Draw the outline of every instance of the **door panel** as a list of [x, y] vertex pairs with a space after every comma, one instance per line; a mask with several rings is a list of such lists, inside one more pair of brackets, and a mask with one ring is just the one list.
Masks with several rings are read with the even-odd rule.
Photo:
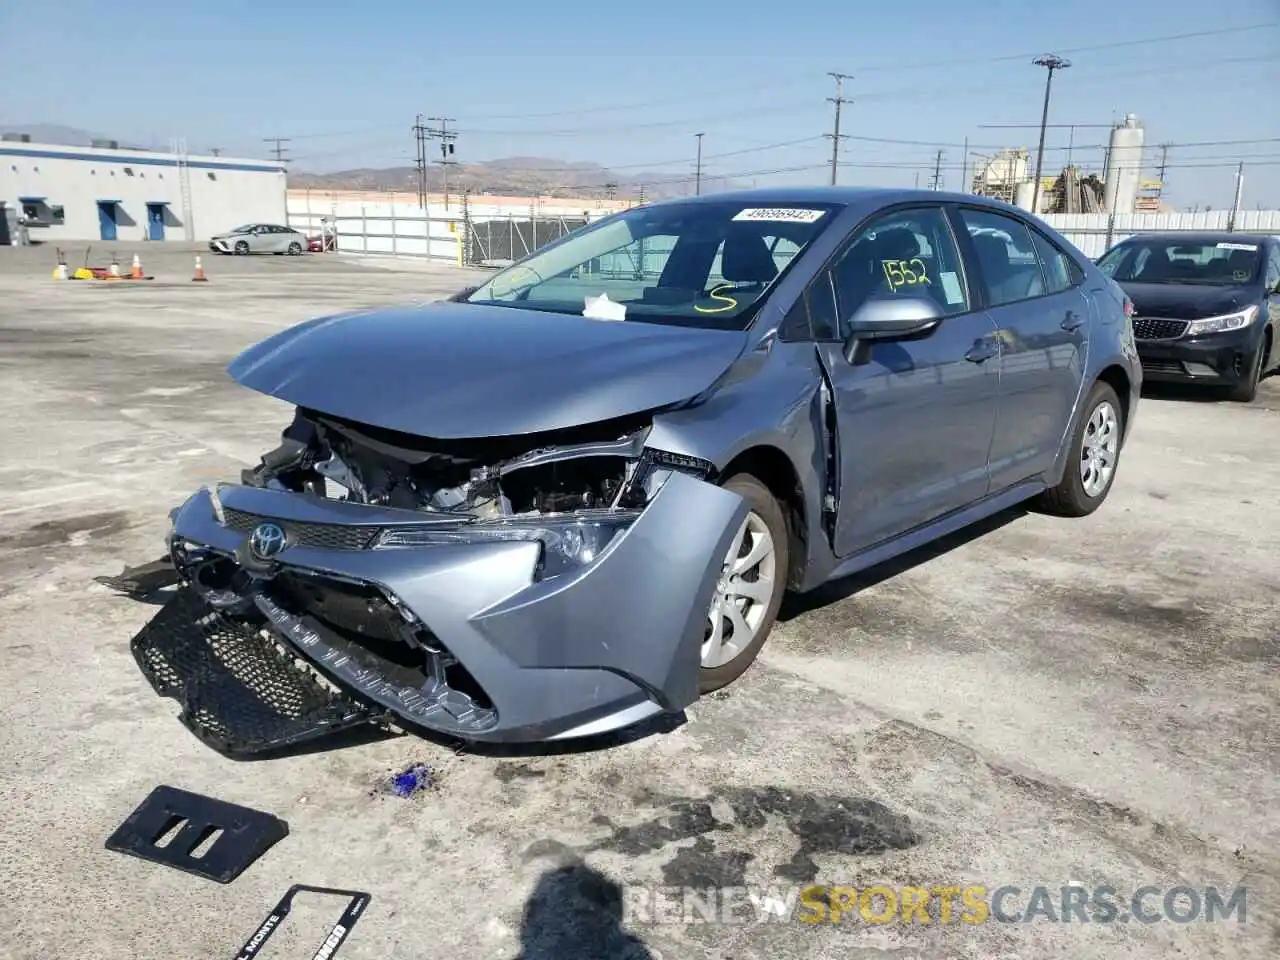
[[[819, 345], [822, 361], [834, 388], [837, 415], [841, 493], [835, 550], [840, 557], [852, 554], [982, 498], [988, 490], [988, 460], [999, 390], [1000, 356], [993, 339], [995, 325], [981, 312], [945, 319], [930, 338], [917, 341], [873, 345], [869, 363], [857, 367], [847, 362], [839, 342]], [[989, 358], [968, 360], [965, 355], [986, 345]]]
[[[838, 556], [848, 556], [983, 498], [988, 488], [988, 458], [997, 407], [1000, 357], [993, 323], [983, 310], [971, 311], [966, 279], [949, 222], [939, 205], [893, 209], [869, 221], [850, 240], [833, 265], [812, 283], [808, 295], [814, 330], [837, 330], [837, 338], [818, 343], [818, 352], [833, 388], [837, 422], [840, 492], [834, 549]], [[872, 343], [856, 364], [846, 359], [843, 342], [850, 318], [869, 300], [892, 300], [897, 297], [928, 298], [944, 317], [927, 337]]]
[[976, 263], [975, 276], [980, 280], [1002, 347], [1000, 398], [990, 457], [992, 491], [998, 491], [1052, 469], [1082, 382], [1092, 309], [1077, 281], [1078, 269], [1044, 237], [1016, 218], [984, 210], [963, 209], [959, 215], [970, 236], [970, 248]]

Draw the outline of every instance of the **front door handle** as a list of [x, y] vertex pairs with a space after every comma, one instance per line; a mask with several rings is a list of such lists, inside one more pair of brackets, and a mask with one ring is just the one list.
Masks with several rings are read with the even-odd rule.
[[965, 359], [971, 362], [980, 363], [997, 356], [1000, 351], [998, 342], [991, 339], [984, 339], [975, 342], [974, 346], [965, 354]]
[[1061, 328], [1066, 331], [1075, 331], [1084, 325], [1085, 321], [1084, 317], [1072, 311], [1068, 311], [1060, 324]]

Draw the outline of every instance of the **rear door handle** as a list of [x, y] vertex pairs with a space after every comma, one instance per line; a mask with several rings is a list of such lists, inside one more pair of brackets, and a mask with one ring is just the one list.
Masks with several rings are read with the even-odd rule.
[[978, 340], [974, 345], [965, 355], [965, 359], [971, 362], [980, 363], [997, 356], [1000, 352], [999, 343], [991, 339]]
[[1084, 317], [1072, 311], [1068, 311], [1060, 325], [1063, 330], [1068, 331], [1074, 331], [1084, 325], [1085, 321]]

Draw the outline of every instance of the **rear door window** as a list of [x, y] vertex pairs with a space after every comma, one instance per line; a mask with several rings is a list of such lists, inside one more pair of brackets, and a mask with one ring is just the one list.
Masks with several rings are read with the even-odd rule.
[[1069, 289], [1082, 279], [1080, 268], [1068, 255], [1037, 230], [1031, 230], [1029, 234], [1043, 270], [1049, 294], [1059, 293]]
[[971, 209], [961, 209], [960, 214], [969, 234], [989, 306], [999, 306], [1046, 295], [1046, 280], [1030, 231], [1020, 220], [993, 212]]

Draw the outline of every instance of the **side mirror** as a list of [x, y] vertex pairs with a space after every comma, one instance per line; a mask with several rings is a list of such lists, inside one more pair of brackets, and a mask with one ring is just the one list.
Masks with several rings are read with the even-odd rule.
[[943, 318], [943, 310], [933, 299], [913, 296], [895, 296], [888, 298], [873, 298], [861, 306], [854, 314], [847, 326], [849, 333], [844, 345], [845, 358], [852, 364], [866, 363], [866, 347], [876, 342], [918, 339], [930, 335]]
[[447, 298], [447, 302], [463, 302], [479, 289], [479, 285], [467, 287]]

